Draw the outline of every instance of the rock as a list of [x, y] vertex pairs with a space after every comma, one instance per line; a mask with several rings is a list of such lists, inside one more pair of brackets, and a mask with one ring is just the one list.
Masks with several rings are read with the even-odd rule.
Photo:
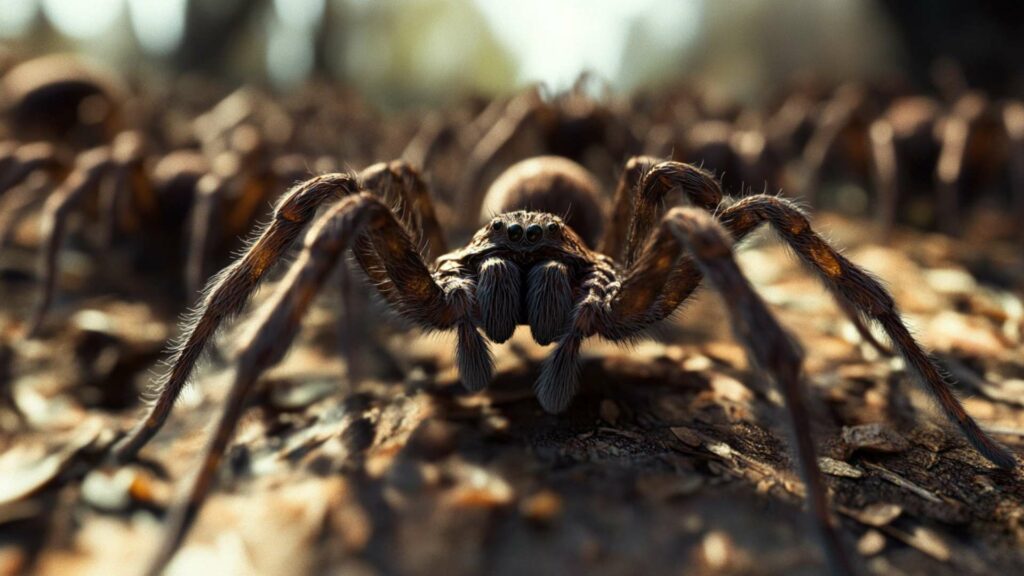
[[868, 424], [849, 427], [844, 427], [842, 431], [842, 439], [846, 446], [849, 454], [860, 450], [872, 452], [891, 453], [900, 453], [909, 449], [910, 445], [906, 439], [895, 431], [879, 423]]

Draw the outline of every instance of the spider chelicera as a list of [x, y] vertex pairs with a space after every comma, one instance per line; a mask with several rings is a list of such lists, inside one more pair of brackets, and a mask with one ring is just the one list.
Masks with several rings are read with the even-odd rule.
[[[834, 572], [852, 573], [852, 565], [830, 520], [826, 489], [817, 465], [801, 379], [803, 353], [753, 290], [733, 260], [733, 245], [765, 223], [815, 272], [855, 322], [876, 322], [950, 418], [983, 456], [1003, 468], [1015, 467], [1015, 457], [984, 433], [958, 402], [937, 367], [909, 333], [891, 297], [875, 279], [840, 254], [813, 231], [806, 216], [788, 199], [760, 194], [734, 200], [724, 197], [716, 178], [695, 166], [645, 157], [631, 158], [622, 173], [606, 223], [601, 223], [601, 198], [593, 178], [581, 167], [564, 158], [540, 157], [515, 165], [492, 186], [483, 204], [498, 211], [463, 248], [447, 253], [427, 189], [416, 170], [401, 162], [374, 165], [361, 173], [320, 175], [296, 186], [277, 203], [271, 222], [257, 234], [245, 253], [212, 279], [174, 352], [169, 369], [146, 416], [113, 450], [117, 460], [130, 460], [160, 428], [219, 324], [239, 313], [270, 270], [312, 221], [300, 254], [261, 311], [244, 340], [223, 412], [187, 496], [170, 514], [167, 536], [151, 569], [157, 574], [173, 555], [213, 484], [216, 470], [258, 377], [286, 353], [312, 301], [346, 250], [352, 250], [360, 267], [393, 312], [427, 330], [454, 330], [457, 336], [456, 362], [463, 384], [472, 391], [486, 387], [494, 371], [488, 341], [505, 342], [519, 325], [528, 325], [536, 342], [555, 345], [534, 387], [543, 409], [558, 413], [567, 407], [579, 388], [578, 365], [582, 341], [594, 335], [618, 342], [633, 339], [674, 312], [706, 277], [724, 298], [734, 333], [745, 347], [752, 362], [778, 383], [786, 403], [811, 514]], [[667, 208], [686, 199], [689, 205]], [[318, 216], [319, 208], [334, 203]]]

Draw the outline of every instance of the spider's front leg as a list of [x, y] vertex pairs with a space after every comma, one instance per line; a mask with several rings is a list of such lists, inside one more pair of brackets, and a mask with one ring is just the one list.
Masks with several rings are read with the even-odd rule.
[[358, 188], [354, 177], [346, 174], [331, 174], [312, 179], [296, 187], [278, 202], [269, 225], [257, 233], [245, 254], [211, 279], [195, 313], [184, 330], [183, 338], [175, 345], [173, 357], [169, 360], [171, 369], [156, 386], [157, 394], [146, 415], [114, 448], [113, 455], [119, 461], [129, 460], [159, 431], [209, 342], [221, 324], [241, 312], [271, 267], [278, 262], [315, 215], [318, 208], [326, 202], [355, 193]]
[[458, 289], [436, 283], [406, 232], [395, 216], [380, 200], [368, 193], [361, 193], [346, 198], [322, 217], [307, 235], [303, 251], [259, 316], [246, 338], [237, 362], [235, 376], [215, 431], [203, 454], [203, 461], [184, 498], [171, 509], [166, 536], [147, 573], [159, 574], [179, 546], [213, 484], [217, 467], [244, 409], [246, 397], [260, 374], [280, 360], [291, 344], [311, 303], [342, 255], [362, 233], [369, 235], [381, 264], [394, 284], [399, 287], [398, 311], [418, 322], [432, 321], [434, 327], [448, 327], [456, 320], [459, 312], [451, 304]]
[[555, 349], [543, 364], [540, 375], [535, 385], [535, 392], [539, 402], [546, 411], [556, 413], [565, 411], [578, 389], [579, 383], [579, 357], [582, 341], [608, 324], [609, 307], [619, 287], [614, 271], [609, 260], [599, 259], [585, 272], [581, 283], [582, 297], [572, 310], [568, 327], [562, 334]]
[[521, 298], [520, 289], [522, 272], [518, 266], [509, 260], [500, 258], [489, 258], [483, 262], [480, 268], [476, 291], [480, 312], [481, 326], [489, 339], [497, 343], [505, 342], [512, 336], [519, 321]]

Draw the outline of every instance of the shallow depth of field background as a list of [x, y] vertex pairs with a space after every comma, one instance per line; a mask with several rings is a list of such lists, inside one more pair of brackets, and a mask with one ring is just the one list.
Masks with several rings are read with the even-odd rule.
[[260, 83], [285, 91], [312, 76], [328, 76], [353, 86], [385, 106], [443, 102], [470, 91], [503, 93], [532, 82], [543, 82], [555, 90], [567, 87], [582, 71], [590, 71], [619, 91], [663, 85], [681, 78], [700, 81], [743, 103], [758, 103], [793, 77], [810, 74], [831, 81], [897, 79], [927, 89], [935, 63], [949, 57], [961, 64], [969, 84], [996, 95], [1020, 92], [1020, 15], [1014, 3], [937, 1], [920, 4], [881, 0], [804, 2], [799, 0], [713, 2], [700, 0], [587, 1], [411, 0], [381, 2], [359, 0], [1, 0], [0, 39], [10, 48], [32, 52], [80, 51], [134, 73], [173, 74], [184, 72], [215, 73], [229, 82]]

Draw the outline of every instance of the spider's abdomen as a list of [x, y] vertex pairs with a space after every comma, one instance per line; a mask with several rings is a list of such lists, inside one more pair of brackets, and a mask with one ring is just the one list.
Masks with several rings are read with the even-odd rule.
[[561, 216], [570, 227], [582, 238], [588, 247], [594, 248], [602, 234], [603, 222], [603, 212], [599, 183], [586, 169], [569, 159], [556, 156], [541, 156], [521, 161], [504, 171], [489, 189], [483, 203], [481, 219], [486, 219], [493, 215], [520, 210], [545, 212]]

